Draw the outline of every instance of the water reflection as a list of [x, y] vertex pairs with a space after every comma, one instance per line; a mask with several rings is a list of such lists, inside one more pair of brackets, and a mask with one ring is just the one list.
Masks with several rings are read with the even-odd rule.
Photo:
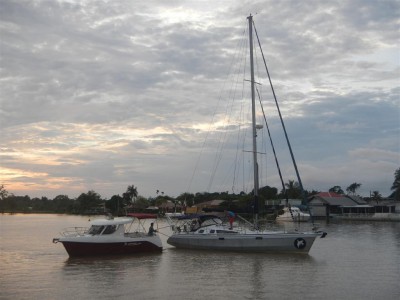
[[17, 216], [1, 216], [1, 248], [0, 263], [3, 269], [0, 273], [1, 295], [4, 299], [40, 299], [45, 298], [60, 299], [197, 299], [296, 299], [300, 298], [317, 299], [327, 298], [334, 299], [400, 299], [398, 284], [400, 269], [397, 262], [400, 261], [400, 223], [374, 222], [332, 222], [325, 227], [329, 237], [323, 239], [317, 239], [308, 255], [254, 254], [250, 253], [218, 252], [176, 249], [167, 244], [163, 236], [164, 253], [139, 254], [126, 256], [114, 256], [87, 258], [69, 258], [61, 244], [52, 244], [52, 239], [61, 228], [67, 227], [68, 223], [75, 225], [87, 222], [87, 218], [72, 216], [54, 216], [21, 215]]
[[105, 256], [89, 258], [70, 258], [65, 261], [62, 274], [62, 281], [72, 283], [78, 291], [88, 290], [93, 292], [88, 298], [109, 299], [119, 293], [124, 297], [130, 294], [135, 295], [143, 294], [150, 290], [152, 278], [156, 277], [159, 270], [162, 254], [141, 254], [126, 256]]
[[[163, 256], [164, 264], [163, 268], [170, 270], [170, 275], [174, 282], [168, 280], [164, 282], [164, 286], [173, 285], [176, 281], [182, 283], [180, 291], [175, 291], [173, 297], [181, 297], [192, 290], [197, 289], [201, 286], [203, 296], [230, 298], [236, 299], [239, 294], [249, 299], [265, 299], [265, 295], [269, 294], [273, 295], [277, 289], [283, 289], [287, 288], [287, 283], [291, 280], [299, 280], [295, 278], [306, 270], [313, 269], [316, 262], [312, 256], [301, 254], [297, 255], [287, 254], [238, 253], [230, 252], [216, 252], [193, 250], [169, 249], [168, 256]], [[229, 289], [220, 289], [219, 286], [226, 286], [226, 282], [229, 282]], [[306, 276], [311, 275], [311, 281], [315, 275], [311, 272]]]

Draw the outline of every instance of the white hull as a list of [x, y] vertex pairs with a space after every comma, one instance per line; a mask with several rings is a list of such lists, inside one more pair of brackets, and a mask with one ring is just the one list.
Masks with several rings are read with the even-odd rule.
[[237, 251], [248, 252], [273, 252], [308, 253], [316, 237], [322, 235], [318, 233], [266, 233], [242, 234], [238, 233], [226, 234], [204, 234], [204, 235], [193, 233], [182, 233], [171, 236], [167, 241], [167, 243], [178, 248], [192, 249], [211, 250]]
[[308, 222], [310, 220], [310, 216], [305, 216], [301, 215], [297, 216], [293, 216], [293, 218], [290, 216], [285, 215], [281, 215], [276, 218], [276, 221], [289, 222]]
[[284, 213], [281, 215], [277, 216], [276, 221], [289, 222], [306, 222], [310, 220], [310, 214], [300, 211], [297, 207], [291, 208], [291, 213], [289, 209], [290, 208], [285, 207], [284, 209]]

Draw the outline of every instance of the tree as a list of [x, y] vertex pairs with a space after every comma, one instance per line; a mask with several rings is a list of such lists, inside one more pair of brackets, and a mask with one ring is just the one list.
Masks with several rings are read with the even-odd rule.
[[194, 203], [194, 194], [188, 193], [183, 193], [177, 197], [176, 200], [180, 201], [181, 205], [186, 206], [187, 206], [191, 207]]
[[331, 188], [330, 187], [329, 192], [332, 192], [343, 195], [344, 193], [344, 192], [340, 186], [335, 186]]
[[349, 193], [353, 193], [351, 194], [355, 195], [357, 189], [361, 187], [362, 184], [358, 183], [354, 182], [356, 183], [353, 183], [346, 188], [346, 191]]
[[88, 191], [88, 193], [83, 193], [76, 199], [78, 211], [80, 213], [86, 214], [87, 213], [92, 213], [99, 209], [99, 208], [102, 203], [102, 201], [101, 196], [97, 193], [95, 191], [91, 190], [92, 191]]
[[301, 191], [299, 183], [294, 181], [295, 180], [289, 180], [286, 184], [285, 182], [286, 192], [289, 199], [296, 199], [301, 197]]
[[274, 187], [265, 186], [259, 189], [259, 196], [264, 198], [265, 200], [276, 199], [277, 199], [278, 195], [278, 189]]
[[371, 197], [372, 195], [372, 199], [378, 204], [379, 202], [382, 198], [382, 195], [378, 192], [380, 191], [373, 191]]
[[123, 193], [124, 205], [131, 206], [131, 205], [133, 206], [135, 202], [136, 197], [137, 199], [138, 193], [137, 188], [133, 185], [129, 185], [125, 193]]
[[107, 209], [109, 209], [110, 210], [112, 214], [114, 214], [118, 215], [120, 210], [121, 212], [123, 209], [124, 200], [123, 199], [120, 195], [113, 195], [105, 204]]
[[70, 198], [66, 195], [58, 195], [53, 199], [53, 203], [54, 211], [60, 213], [65, 213], [72, 212], [73, 204], [73, 200], [69, 199]]
[[394, 174], [395, 178], [391, 188], [394, 192], [394, 197], [396, 201], [399, 201], [400, 199], [400, 168], [398, 168], [395, 172]]
[[0, 188], [0, 200], [3, 200], [7, 198], [9, 194], [7, 190], [4, 187], [4, 185], [1, 185]]
[[148, 206], [149, 208], [149, 201], [144, 197], [141, 196], [137, 197], [137, 198], [135, 202], [135, 208], [139, 211], [144, 211]]

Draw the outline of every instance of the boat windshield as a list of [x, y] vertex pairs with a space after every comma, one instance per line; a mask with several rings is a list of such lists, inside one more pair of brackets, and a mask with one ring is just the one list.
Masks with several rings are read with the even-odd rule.
[[104, 234], [102, 235], [111, 234], [113, 233], [117, 230], [118, 226], [119, 225], [92, 225], [89, 230], [88, 233], [92, 235], [99, 235]]
[[115, 232], [117, 228], [117, 225], [110, 225], [106, 226], [106, 227], [103, 233], [104, 234], [111, 234]]
[[100, 235], [102, 231], [103, 231], [105, 226], [101, 225], [92, 225], [89, 230], [88, 233], [92, 235]]

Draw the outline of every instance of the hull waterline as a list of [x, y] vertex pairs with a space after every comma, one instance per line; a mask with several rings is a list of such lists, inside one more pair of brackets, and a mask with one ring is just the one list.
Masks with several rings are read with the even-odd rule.
[[94, 256], [105, 255], [123, 255], [141, 253], [157, 252], [162, 253], [162, 248], [150, 242], [146, 241], [125, 242], [113, 243], [88, 243], [80, 242], [60, 241], [63, 245], [65, 249], [70, 257]]
[[178, 248], [188, 249], [209, 250], [234, 251], [247, 252], [263, 252], [308, 253], [314, 242], [316, 237], [320, 235], [312, 233], [308, 234], [288, 234], [251, 234], [225, 235], [204, 235], [204, 236], [197, 234], [177, 234], [170, 237], [167, 241], [167, 243]]

